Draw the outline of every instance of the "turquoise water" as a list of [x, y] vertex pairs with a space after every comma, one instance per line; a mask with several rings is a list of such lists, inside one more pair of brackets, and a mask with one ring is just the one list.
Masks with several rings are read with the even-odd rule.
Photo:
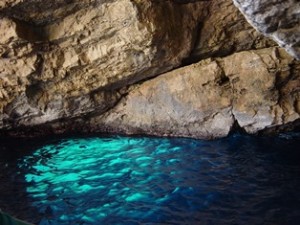
[[[94, 224], [114, 225], [157, 224], [248, 224], [297, 225], [300, 220], [300, 196], [299, 192], [300, 178], [300, 135], [294, 134], [268, 138], [263, 138], [238, 135], [215, 141], [202, 141], [190, 139], [135, 137], [95, 137], [69, 138], [47, 141], [42, 145], [29, 147], [24, 153], [4, 153], [8, 148], [2, 149], [2, 159], [0, 167], [7, 174], [0, 176], [2, 186], [2, 196], [0, 193], [0, 207], [21, 218], [41, 225]], [[16, 152], [23, 146], [15, 146]]]

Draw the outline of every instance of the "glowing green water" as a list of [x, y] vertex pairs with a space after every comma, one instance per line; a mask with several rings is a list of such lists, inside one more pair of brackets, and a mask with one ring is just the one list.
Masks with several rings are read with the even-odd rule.
[[[19, 167], [26, 180], [26, 190], [32, 206], [36, 208], [42, 218], [39, 225], [92, 224], [117, 225], [154, 224], [289, 224], [296, 219], [299, 194], [295, 189], [300, 183], [300, 178], [294, 175], [300, 166], [289, 159], [282, 160], [282, 148], [288, 149], [287, 139], [258, 139], [247, 137], [235, 136], [226, 139], [210, 142], [185, 139], [141, 138], [118, 137], [66, 139], [54, 144], [45, 146], [19, 161]], [[288, 183], [290, 185], [284, 188], [284, 193], [288, 192], [290, 196], [283, 196], [278, 187]], [[282, 204], [283, 199], [290, 202], [289, 206]], [[284, 173], [285, 179], [280, 179]]]
[[[127, 215], [129, 219], [141, 219], [155, 215], [155, 209], [150, 208], [152, 204], [157, 203], [162, 204], [168, 200], [170, 196], [179, 191], [181, 180], [175, 180], [181, 172], [177, 170], [181, 167], [181, 159], [171, 157], [184, 149], [179, 146], [174, 146], [170, 139], [157, 139], [151, 140], [147, 138], [90, 138], [88, 139], [81, 139], [67, 140], [55, 145], [46, 146], [35, 152], [32, 156], [26, 157], [20, 165], [30, 171], [25, 175], [26, 181], [30, 184], [27, 189], [34, 201], [34, 206], [38, 208], [41, 213], [49, 213], [55, 215], [55, 224], [66, 224], [78, 221], [95, 224], [99, 221], [107, 220], [109, 215], [114, 214], [122, 218]], [[171, 181], [165, 184], [161, 183], [165, 178]], [[131, 204], [138, 204], [134, 211]], [[120, 225], [127, 223], [125, 219]]]

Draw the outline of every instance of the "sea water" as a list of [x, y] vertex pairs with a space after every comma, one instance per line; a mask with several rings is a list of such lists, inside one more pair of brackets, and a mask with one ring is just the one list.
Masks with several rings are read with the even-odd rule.
[[300, 223], [300, 134], [283, 134], [276, 137], [254, 137], [243, 135], [233, 135], [227, 138], [211, 141], [176, 138], [133, 137], [112, 136], [72, 137], [45, 141], [25, 148], [28, 143], [20, 145], [2, 144], [0, 164], [0, 208], [20, 218], [41, 225], [76, 225], [92, 224], [99, 225], [172, 224], [200, 224], [215, 225], [228, 224], [296, 225]]

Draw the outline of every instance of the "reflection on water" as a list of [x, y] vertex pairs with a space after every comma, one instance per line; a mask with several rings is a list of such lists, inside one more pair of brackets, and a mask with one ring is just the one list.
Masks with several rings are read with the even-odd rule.
[[[43, 146], [23, 156], [14, 157], [15, 168], [0, 163], [8, 175], [4, 176], [8, 185], [21, 184], [19, 200], [27, 204], [21, 210], [30, 212], [35, 211], [35, 220], [27, 216], [32, 222], [37, 222], [42, 225], [87, 224], [123, 225], [146, 224], [259, 224], [297, 225], [300, 218], [300, 194], [299, 190], [300, 180], [299, 165], [300, 153], [300, 137], [296, 134], [270, 138], [262, 138], [237, 135], [215, 141], [203, 141], [188, 139], [176, 139], [140, 137], [106, 137], [72, 138], [64, 139]], [[0, 204], [7, 203], [16, 197], [12, 191], [9, 195], [9, 190], [4, 190], [8, 195], [4, 201], [0, 193]], [[16, 206], [11, 211], [20, 209]]]

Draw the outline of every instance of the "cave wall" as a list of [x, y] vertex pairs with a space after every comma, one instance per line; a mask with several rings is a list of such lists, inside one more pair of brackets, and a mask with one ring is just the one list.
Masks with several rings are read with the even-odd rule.
[[236, 8], [231, 0], [203, 1], [75, 0], [66, 1], [14, 0], [5, 0], [0, 2], [0, 29], [6, 32], [0, 33], [0, 128], [2, 133], [27, 136], [75, 131], [88, 132], [113, 132], [131, 134], [147, 134], [163, 136], [182, 136], [208, 139], [226, 136], [231, 131], [238, 128], [250, 133], [290, 128], [298, 124], [300, 111], [299, 90], [300, 78], [297, 54], [258, 26], [251, 19], [246, 1], [235, 1]]
[[247, 21], [255, 27], [259, 31], [266, 36], [270, 37], [275, 41], [282, 47], [284, 47], [294, 58], [300, 59], [300, 2], [297, 0], [259, 0], [255, 1], [247, 0], [233, 0], [235, 4], [241, 11], [247, 19]]

